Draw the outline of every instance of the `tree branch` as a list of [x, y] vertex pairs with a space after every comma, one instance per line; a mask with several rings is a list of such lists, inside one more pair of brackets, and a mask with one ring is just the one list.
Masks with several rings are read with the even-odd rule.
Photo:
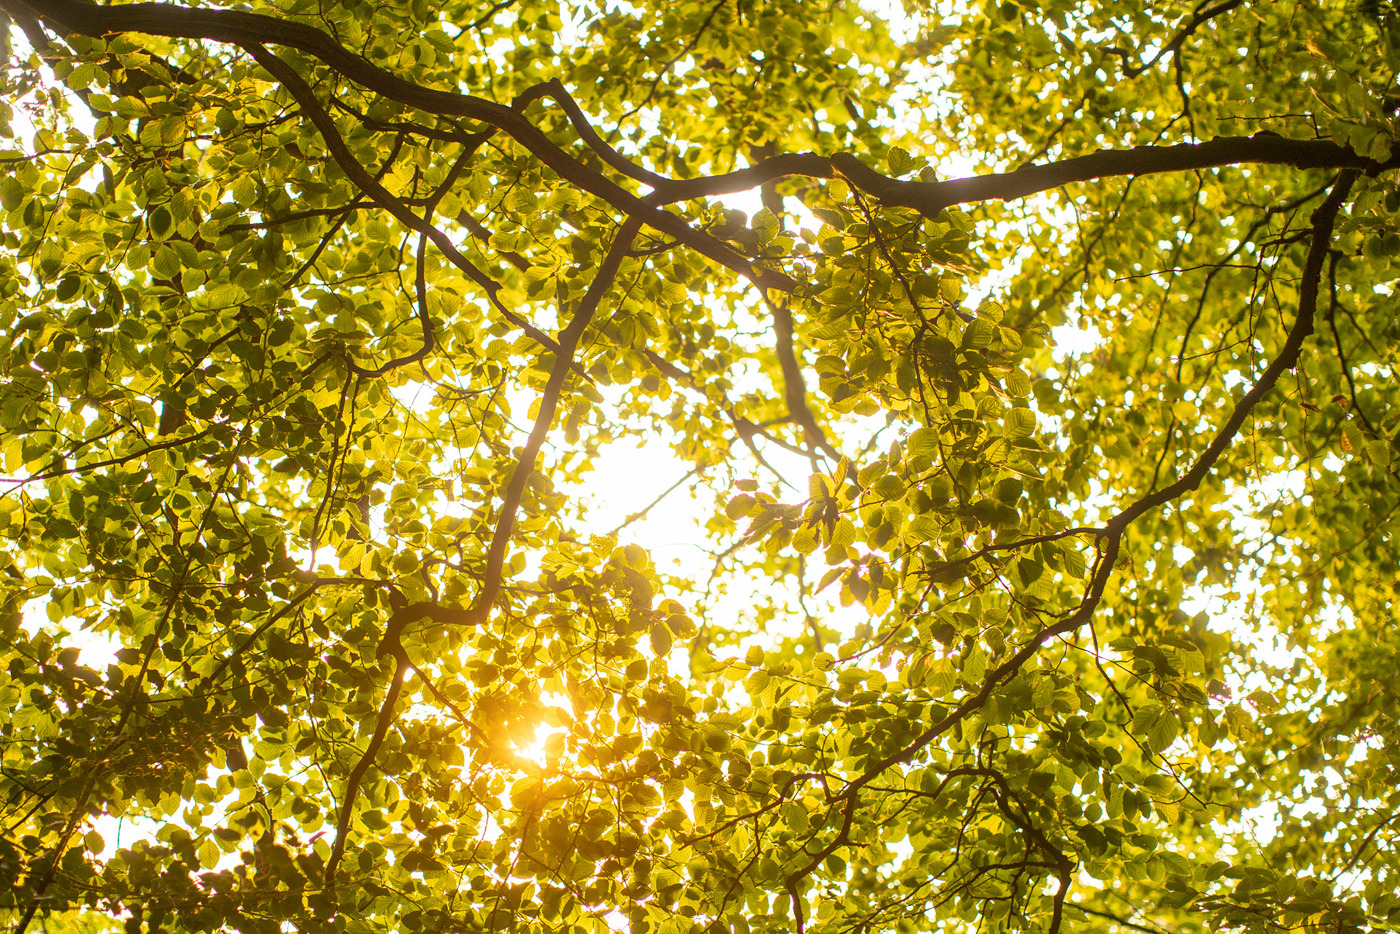
[[[606, 201], [612, 207], [677, 240], [762, 287], [792, 291], [799, 283], [781, 271], [761, 269], [723, 242], [691, 227], [685, 220], [634, 195], [553, 143], [545, 133], [512, 108], [480, 97], [419, 86], [381, 68], [345, 48], [326, 32], [304, 23], [234, 10], [197, 9], [166, 3], [137, 3], [103, 7], [81, 0], [46, 0], [36, 9], [25, 0], [0, 0], [0, 8], [22, 10], [68, 32], [97, 37], [113, 33], [135, 32], [167, 37], [226, 42], [251, 50], [269, 43], [294, 48], [313, 56], [344, 77], [387, 98], [430, 113], [476, 120], [502, 130], [570, 183]], [[283, 74], [274, 73], [280, 82], [290, 67], [282, 63]], [[406, 218], [399, 220], [423, 232]]]
[[[415, 85], [349, 51], [325, 32], [303, 23], [233, 10], [196, 9], [163, 3], [137, 3], [106, 7], [79, 0], [47, 0], [39, 10], [25, 0], [0, 0], [0, 7], [35, 16], [67, 31], [92, 36], [121, 32], [229, 42], [251, 50], [272, 42], [311, 54], [344, 77], [388, 98], [433, 114], [476, 120], [502, 130], [569, 182], [765, 288], [791, 292], [800, 283], [781, 271], [762, 269], [718, 239], [690, 227], [684, 219], [660, 209], [659, 205], [747, 190], [791, 174], [823, 179], [841, 177], [887, 205], [909, 207], [931, 218], [953, 205], [995, 200], [1014, 200], [1072, 183], [1113, 176], [1132, 176], [1247, 164], [1274, 164], [1302, 168], [1354, 169], [1372, 174], [1400, 166], [1400, 154], [1380, 163], [1327, 140], [1296, 140], [1265, 133], [1249, 137], [1224, 137], [1200, 143], [1109, 150], [1016, 171], [937, 182], [898, 181], [883, 175], [846, 152], [826, 157], [813, 153], [780, 155], [744, 170], [691, 180], [667, 180], [648, 197], [639, 198], [557, 146], [516, 109], [482, 98]], [[317, 126], [333, 126], [322, 110]], [[402, 221], [423, 233], [421, 226], [401, 216]], [[278, 78], [281, 82], [291, 66], [282, 65]], [[307, 112], [316, 120], [319, 107]]]
[[[249, 43], [245, 47], [255, 60], [289, 91], [318, 130], [335, 161], [357, 187], [407, 227], [431, 239], [441, 252], [470, 279], [483, 289], [494, 304], [501, 307], [497, 294], [502, 287], [460, 253], [444, 232], [434, 226], [428, 219], [420, 217], [369, 174], [349, 150], [328, 112], [321, 104], [308, 84], [292, 67], [258, 43]], [[425, 345], [431, 341], [430, 325], [425, 337]]]
[[1087, 155], [1013, 171], [934, 182], [903, 181], [887, 177], [846, 152], [828, 157], [813, 153], [779, 155], [751, 167], [726, 174], [668, 183], [653, 196], [666, 203], [747, 191], [766, 182], [788, 176], [823, 178], [841, 177], [886, 205], [909, 207], [932, 219], [948, 206], [989, 201], [1012, 201], [1073, 183], [1108, 177], [1125, 177], [1249, 164], [1271, 164], [1303, 169], [1353, 169], [1373, 174], [1400, 166], [1400, 155], [1380, 163], [1327, 140], [1296, 140], [1262, 132], [1251, 137], [1222, 137], [1204, 142], [1165, 146], [1140, 146], [1122, 150], [1102, 150]]
[[594, 315], [603, 297], [614, 281], [641, 225], [640, 219], [631, 216], [621, 227], [570, 322], [558, 337], [560, 351], [541, 398], [538, 413], [530, 435], [504, 494], [502, 506], [488, 552], [482, 587], [469, 612], [475, 622], [484, 619], [499, 589], [503, 564], [519, 504], [543, 443], [550, 429], [579, 341]]
[[1047, 626], [1003, 663], [985, 677], [979, 689], [907, 746], [877, 762], [848, 784], [840, 797], [852, 796], [889, 767], [908, 761], [953, 726], [981, 708], [1000, 684], [1015, 675], [1045, 642], [1058, 635], [1071, 633], [1087, 623], [1100, 603], [1114, 569], [1127, 526], [1147, 512], [1198, 488], [1231, 443], [1257, 404], [1270, 392], [1280, 377], [1297, 363], [1304, 341], [1313, 331], [1319, 285], [1337, 214], [1359, 175], [1356, 171], [1343, 172], [1325, 201], [1312, 214], [1313, 234], [1300, 281], [1298, 314], [1281, 350], [1254, 385], [1244, 394], [1209, 446], [1186, 473], [1174, 483], [1125, 507], [1105, 524], [1100, 537], [1104, 545], [1079, 606], [1059, 622]]
[[327, 888], [332, 887], [336, 870], [343, 856], [347, 840], [348, 830], [360, 784], [366, 771], [373, 762], [394, 719], [394, 711], [409, 663], [406, 653], [396, 639], [392, 654], [395, 660], [395, 666], [388, 691], [378, 713], [375, 729], [369, 743], [348, 778], [337, 821], [336, 837], [324, 871], [324, 877]]
[[1150, 58], [1136, 66], [1130, 65], [1128, 52], [1122, 48], [1108, 47], [1104, 51], [1120, 57], [1122, 70], [1125, 77], [1134, 78], [1151, 68], [1165, 56], [1169, 54], [1175, 56], [1185, 41], [1201, 26], [1213, 19], [1240, 6], [1244, 0], [1224, 0], [1215, 6], [1199, 11], [1166, 43]]
[[1299, 289], [1298, 314], [1281, 350], [1239, 402], [1214, 439], [1190, 470], [1174, 483], [1126, 508], [1106, 524], [1106, 533], [1117, 536], [1139, 516], [1198, 488], [1219, 458], [1229, 446], [1258, 402], [1271, 390], [1281, 376], [1296, 365], [1304, 342], [1314, 331], [1315, 315], [1323, 265], [1327, 257], [1337, 213], [1360, 174], [1355, 171], [1342, 172], [1327, 198], [1312, 214], [1313, 233], [1303, 268]]

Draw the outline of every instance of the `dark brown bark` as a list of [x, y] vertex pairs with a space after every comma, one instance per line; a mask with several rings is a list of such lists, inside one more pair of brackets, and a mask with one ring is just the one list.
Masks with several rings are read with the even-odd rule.
[[347, 50], [326, 33], [307, 24], [233, 10], [195, 9], [167, 3], [139, 3], [104, 7], [81, 0], [0, 0], [0, 7], [23, 16], [35, 16], [58, 31], [94, 36], [124, 32], [227, 42], [250, 50], [264, 44], [297, 48], [369, 90], [429, 113], [478, 121], [506, 133], [569, 182], [761, 286], [790, 292], [798, 283], [782, 272], [759, 268], [723, 242], [691, 228], [684, 219], [661, 209], [660, 205], [748, 190], [782, 177], [843, 178], [886, 205], [908, 207], [932, 218], [949, 206], [992, 200], [1010, 201], [1073, 183], [1114, 176], [1132, 176], [1250, 164], [1284, 165], [1301, 169], [1349, 169], [1372, 174], [1400, 166], [1400, 155], [1381, 163], [1327, 140], [1296, 140], [1265, 133], [1171, 146], [1146, 146], [1104, 151], [1004, 173], [934, 182], [891, 180], [847, 152], [826, 156], [814, 153], [784, 154], [735, 172], [687, 180], [662, 179], [636, 165], [618, 166], [623, 157], [601, 145], [575, 104], [557, 87], [542, 88], [543, 94], [560, 100], [584, 141], [624, 175], [649, 181], [655, 190], [646, 197], [637, 196], [554, 144], [542, 131], [512, 107], [479, 97], [415, 85]]
[[344, 48], [327, 33], [302, 23], [233, 10], [194, 9], [173, 4], [153, 3], [101, 6], [76, 0], [2, 0], [0, 7], [36, 17], [58, 31], [97, 37], [112, 33], [134, 32], [160, 36], [226, 42], [250, 50], [267, 44], [295, 48], [316, 58], [350, 80], [385, 97], [429, 113], [479, 121], [505, 132], [566, 180], [707, 257], [765, 287], [791, 291], [798, 283], [783, 273], [754, 266], [747, 258], [718, 240], [692, 229], [682, 218], [646, 202], [555, 145], [546, 134], [511, 107], [474, 96], [422, 87], [400, 78]]

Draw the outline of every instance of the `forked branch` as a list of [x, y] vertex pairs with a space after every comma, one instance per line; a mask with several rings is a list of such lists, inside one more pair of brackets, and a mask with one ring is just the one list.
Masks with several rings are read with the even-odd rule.
[[[655, 191], [641, 198], [558, 146], [515, 108], [470, 95], [419, 86], [377, 66], [349, 50], [324, 31], [303, 23], [234, 10], [198, 9], [165, 2], [101, 6], [82, 0], [0, 0], [0, 7], [21, 16], [31, 16], [65, 32], [93, 36], [127, 32], [227, 42], [253, 51], [273, 43], [306, 52], [344, 77], [384, 97], [431, 114], [479, 121], [507, 134], [566, 181], [763, 287], [791, 293], [800, 283], [781, 271], [762, 268], [721, 240], [691, 227], [684, 218], [661, 209], [662, 204], [745, 191], [784, 177], [843, 178], [886, 205], [907, 207], [933, 218], [949, 206], [993, 200], [1009, 201], [1081, 181], [1249, 164], [1354, 170], [1373, 174], [1400, 166], [1400, 154], [1379, 162], [1327, 140], [1296, 140], [1269, 134], [1221, 138], [1200, 143], [1108, 150], [1011, 172], [932, 182], [896, 180], [882, 175], [849, 153], [779, 155], [744, 170], [688, 180], [665, 179], [645, 173]], [[621, 166], [603, 149], [607, 163], [635, 179], [643, 171], [634, 165]], [[308, 111], [320, 130], [335, 128], [317, 107]], [[290, 67], [272, 57], [272, 73], [285, 84]], [[401, 222], [422, 233], [422, 223], [396, 213]], [[583, 136], [596, 149], [600, 141], [591, 131]], [[577, 130], [583, 114], [570, 112]], [[266, 49], [258, 60], [268, 67]], [[567, 94], [559, 100], [568, 111]]]
[[534, 426], [508, 483], [476, 599], [467, 610], [429, 602], [394, 607], [378, 654], [392, 656], [396, 662], [388, 690], [380, 707], [372, 737], [347, 780], [337, 822], [337, 836], [324, 872], [329, 887], [343, 855], [359, 787], [396, 717], [396, 708], [406, 672], [413, 667], [401, 640], [407, 625], [426, 618], [445, 625], [477, 625], [484, 621], [500, 589], [503, 565], [519, 505], [543, 444], [549, 432], [581, 338], [614, 280], [641, 225], [635, 218], [623, 224], [568, 325], [559, 333], [558, 342], [560, 349], [544, 391]]

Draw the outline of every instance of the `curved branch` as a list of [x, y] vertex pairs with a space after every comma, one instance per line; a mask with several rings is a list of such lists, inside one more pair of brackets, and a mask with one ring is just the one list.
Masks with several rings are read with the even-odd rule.
[[542, 94], [553, 98], [562, 108], [576, 132], [586, 145], [607, 164], [618, 172], [653, 188], [664, 186], [669, 180], [634, 163], [608, 144], [599, 136], [578, 104], [556, 77], [544, 83], [541, 87]]
[[[407, 227], [432, 240], [435, 246], [459, 269], [486, 292], [493, 304], [501, 307], [497, 294], [502, 287], [460, 253], [445, 233], [417, 214], [369, 174], [349, 150], [328, 112], [318, 101], [309, 85], [292, 67], [258, 43], [249, 43], [244, 46], [257, 62], [291, 93], [318, 131], [335, 161], [358, 188]], [[431, 324], [425, 332], [425, 340], [431, 340]]]
[[804, 439], [812, 451], [820, 450], [838, 462], [842, 456], [826, 437], [808, 403], [805, 382], [795, 344], [795, 324], [789, 303], [785, 301], [774, 302], [765, 295], [765, 299], [772, 313], [775, 342], [775, 351], [783, 377], [785, 401], [791, 418], [803, 429]]
[[853, 794], [847, 798], [844, 810], [842, 826], [831, 842], [814, 855], [806, 865], [796, 869], [785, 878], [783, 884], [789, 897], [794, 916], [797, 934], [805, 934], [805, 924], [802, 900], [797, 888], [798, 884], [815, 870], [822, 862], [839, 848], [848, 843], [854, 815], [859, 800], [857, 795]]
[[1295, 140], [1264, 132], [1248, 137], [1223, 137], [1199, 143], [1166, 146], [1140, 146], [1122, 150], [1104, 150], [1052, 163], [1021, 168], [1015, 171], [934, 182], [899, 181], [886, 177], [847, 153], [837, 153], [828, 160], [833, 171], [885, 204], [911, 208], [931, 218], [949, 206], [978, 202], [1015, 200], [1070, 184], [1107, 177], [1127, 177], [1249, 164], [1283, 165], [1301, 169], [1350, 169], [1374, 174], [1400, 165], [1400, 155], [1380, 163], [1327, 140]]
[[[560, 148], [516, 109], [482, 98], [415, 85], [351, 52], [326, 33], [307, 24], [233, 10], [196, 9], [163, 3], [137, 3], [106, 7], [79, 0], [46, 0], [40, 10], [29, 5], [35, 0], [0, 0], [0, 7], [18, 10], [74, 33], [93, 36], [124, 32], [227, 42], [252, 50], [272, 42], [308, 53], [348, 79], [391, 100], [438, 115], [476, 120], [504, 131], [569, 183], [597, 196], [617, 209], [764, 287], [790, 293], [800, 283], [781, 271], [760, 268], [718, 239], [692, 228], [683, 218], [660, 209], [663, 204], [748, 190], [791, 174], [819, 178], [842, 178], [888, 205], [912, 208], [931, 218], [953, 205], [995, 200], [1014, 200], [1072, 183], [1113, 176], [1131, 176], [1248, 164], [1273, 164], [1304, 168], [1354, 169], [1372, 174], [1400, 166], [1400, 154], [1380, 163], [1327, 140], [1294, 140], [1263, 132], [1250, 137], [1223, 137], [1201, 143], [1109, 150], [1016, 171], [935, 182], [900, 181], [884, 176], [849, 153], [780, 155], [744, 170], [689, 180], [665, 180], [649, 197], [638, 197]], [[278, 81], [291, 69], [279, 61]], [[399, 218], [422, 233], [421, 226]]]
[[1087, 907], [1080, 903], [1071, 902], [1066, 905], [1088, 915], [1110, 920], [1121, 926], [1148, 934], [1164, 934], [1160, 928], [1154, 928], [1133, 922], [1121, 916], [1104, 911]]
[[1127, 526], [1146, 513], [1198, 488], [1230, 445], [1258, 403], [1270, 392], [1281, 376], [1297, 363], [1304, 341], [1313, 331], [1320, 282], [1338, 212], [1360, 174], [1355, 171], [1343, 172], [1325, 201], [1312, 214], [1313, 232], [1300, 283], [1298, 314], [1281, 350], [1252, 387], [1242, 397], [1223, 426], [1190, 469], [1175, 482], [1132, 503], [1110, 518], [1100, 534], [1104, 545], [1080, 604], [1062, 620], [1047, 626], [984, 679], [978, 690], [901, 750], [878, 761], [848, 784], [840, 797], [852, 796], [890, 767], [908, 761], [944, 733], [982, 707], [1000, 685], [1017, 674], [1043, 644], [1055, 636], [1067, 634], [1085, 626], [1101, 602], [1105, 588], [1112, 577]]
[[[270, 43], [297, 49], [312, 56], [346, 78], [389, 99], [434, 114], [475, 120], [501, 129], [567, 181], [607, 202], [614, 208], [671, 237], [763, 287], [792, 291], [799, 283], [783, 272], [757, 267], [743, 255], [712, 236], [693, 229], [683, 218], [668, 212], [627, 191], [595, 169], [585, 165], [550, 140], [545, 133], [511, 107], [471, 95], [422, 87], [383, 69], [345, 48], [326, 32], [301, 22], [234, 10], [198, 9], [165, 3], [136, 3], [102, 7], [82, 0], [45, 0], [41, 6], [30, 7], [32, 0], [2, 0], [0, 6], [22, 10], [68, 32], [97, 37], [113, 33], [136, 32], [165, 37], [227, 42], [250, 50]], [[274, 73], [280, 82], [290, 67], [282, 63], [283, 74]], [[398, 219], [423, 232], [404, 217]]]
[[641, 225], [640, 219], [631, 216], [620, 229], [574, 315], [558, 338], [560, 351], [540, 400], [540, 407], [529, 437], [507, 487], [495, 530], [488, 551], [482, 587], [469, 612], [473, 621], [484, 620], [499, 590], [503, 565], [519, 504], [543, 443], [549, 431], [581, 337], [592, 319], [604, 295], [613, 283]]
[[783, 154], [731, 173], [668, 183], [653, 195], [666, 203], [747, 191], [767, 181], [789, 176], [843, 179], [887, 205], [907, 207], [933, 218], [949, 206], [988, 201], [1012, 201], [1074, 183], [1108, 177], [1124, 177], [1252, 164], [1282, 165], [1303, 169], [1352, 169], [1372, 174], [1400, 166], [1400, 155], [1380, 163], [1327, 140], [1296, 140], [1262, 132], [1251, 137], [1223, 137], [1199, 143], [1164, 146], [1140, 146], [1122, 150], [1105, 150], [1052, 163], [1021, 168], [1015, 171], [932, 182], [903, 181], [887, 177], [846, 152], [827, 157], [815, 153]]
[[1299, 289], [1298, 315], [1279, 353], [1240, 400], [1211, 443], [1190, 470], [1174, 483], [1137, 501], [1109, 520], [1105, 528], [1109, 535], [1119, 535], [1130, 523], [1143, 514], [1198, 488], [1219, 458], [1230, 445], [1257, 403], [1271, 390], [1281, 376], [1296, 365], [1304, 342], [1313, 332], [1322, 271], [1328, 253], [1337, 214], [1359, 175], [1356, 171], [1342, 172], [1326, 200], [1312, 214], [1313, 233], [1303, 268]]
[[484, 621], [499, 591], [505, 558], [519, 505], [558, 406], [568, 374], [573, 369], [576, 350], [604, 295], [612, 284], [642, 224], [640, 219], [632, 217], [623, 224], [570, 322], [559, 334], [555, 362], [540, 401], [540, 407], [531, 431], [503, 495], [501, 508], [488, 550], [480, 590], [469, 608], [445, 606], [436, 602], [418, 602], [396, 609], [386, 628], [384, 650], [395, 648], [400, 633], [408, 625], [423, 619], [430, 619], [442, 625], [473, 626]]
[[1135, 66], [1129, 64], [1129, 56], [1127, 51], [1116, 47], [1109, 47], [1104, 50], [1120, 58], [1123, 75], [1128, 78], [1135, 78], [1154, 66], [1168, 54], [1175, 56], [1183, 44], [1201, 26], [1213, 19], [1240, 6], [1245, 0], [1223, 0], [1215, 6], [1199, 11], [1166, 43], [1150, 58]]

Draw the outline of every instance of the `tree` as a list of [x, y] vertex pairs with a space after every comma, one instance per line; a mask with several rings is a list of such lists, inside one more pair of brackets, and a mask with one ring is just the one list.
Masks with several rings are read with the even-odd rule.
[[[4, 651], [0, 914], [14, 931], [565, 931], [691, 932], [1389, 930], [1396, 926], [1400, 638], [1393, 627], [1398, 393], [1396, 122], [1400, 19], [1387, 2], [1004, 3], [909, 10], [778, 0], [553, 4], [536, 0], [290, 0], [276, 5], [0, 0], [11, 25], [0, 273]], [[603, 448], [629, 438], [672, 446], [705, 513], [716, 577], [764, 581], [751, 614], [724, 612], [706, 582], [667, 572], [621, 530], [590, 535], [577, 495]], [[113, 640], [111, 664], [74, 647], [81, 629]]]

